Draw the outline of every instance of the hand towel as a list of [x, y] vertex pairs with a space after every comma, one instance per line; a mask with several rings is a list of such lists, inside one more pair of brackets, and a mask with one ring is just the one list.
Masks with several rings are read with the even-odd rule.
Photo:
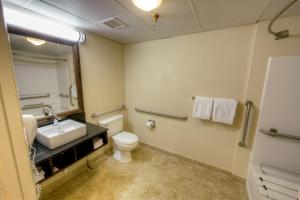
[[213, 99], [208, 97], [202, 97], [196, 96], [194, 102], [193, 117], [205, 120], [210, 120], [211, 116], [212, 109], [213, 103]]
[[71, 88], [71, 95], [73, 98], [77, 98], [77, 89], [76, 85], [72, 85]]
[[218, 122], [231, 125], [233, 124], [236, 113], [236, 110], [238, 103], [236, 100], [231, 99], [227, 99], [215, 98], [213, 102], [213, 110], [212, 119], [214, 122]]

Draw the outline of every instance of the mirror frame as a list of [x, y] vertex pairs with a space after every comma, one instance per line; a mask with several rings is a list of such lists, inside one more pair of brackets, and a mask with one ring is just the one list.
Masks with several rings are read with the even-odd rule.
[[[72, 47], [73, 57], [74, 67], [75, 79], [77, 91], [77, 93], [78, 109], [57, 113], [58, 116], [62, 118], [66, 118], [71, 115], [81, 113], [85, 114], [84, 113], [84, 103], [83, 99], [82, 82], [81, 70], [80, 66], [80, 62], [79, 47], [78, 43], [72, 42], [62, 39], [46, 35], [41, 33], [35, 32], [25, 29], [23, 29], [8, 25], [7, 27], [8, 31], [9, 34], [13, 34], [28, 37], [33, 37], [39, 39], [45, 40], [51, 42], [57, 43], [70, 46]], [[46, 117], [41, 117], [37, 119], [39, 125], [42, 124], [51, 122], [54, 118], [51, 116], [44, 116]]]

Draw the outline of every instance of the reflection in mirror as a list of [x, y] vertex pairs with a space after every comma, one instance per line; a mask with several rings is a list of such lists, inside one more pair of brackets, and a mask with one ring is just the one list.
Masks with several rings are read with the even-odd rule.
[[18, 35], [10, 34], [10, 41], [11, 45], [14, 68], [21, 107], [23, 114], [30, 114], [38, 118], [78, 109], [77, 93], [73, 57], [72, 46], [64, 45], [33, 38], [30, 38]]

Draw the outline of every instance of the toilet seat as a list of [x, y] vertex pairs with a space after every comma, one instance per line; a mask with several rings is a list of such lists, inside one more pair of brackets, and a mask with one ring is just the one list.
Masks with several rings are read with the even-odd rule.
[[132, 133], [128, 132], [124, 132], [126, 131], [122, 132], [121, 132], [117, 134], [112, 137], [115, 142], [121, 144], [127, 145], [134, 144], [138, 142], [138, 137]]

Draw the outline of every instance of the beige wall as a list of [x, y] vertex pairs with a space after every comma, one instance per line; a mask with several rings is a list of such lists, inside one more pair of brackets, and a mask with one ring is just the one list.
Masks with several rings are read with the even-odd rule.
[[250, 137], [248, 147], [244, 149], [240, 148], [237, 148], [236, 159], [233, 170], [234, 173], [242, 176], [246, 176], [247, 165], [251, 152], [252, 144], [255, 133], [256, 125], [258, 117], [261, 98], [267, 64], [268, 57], [275, 56], [281, 56], [300, 55], [300, 16], [295, 16], [293, 17], [283, 18], [277, 21], [274, 25], [274, 30], [278, 31], [282, 30], [289, 29], [292, 37], [276, 41], [267, 31], [268, 21], [261, 22], [256, 25], [256, 33], [255, 40], [253, 44], [253, 51], [251, 60], [250, 64], [251, 66], [251, 70], [248, 79], [247, 89], [245, 91], [245, 99], [250, 100], [254, 103], [254, 113], [253, 124], [251, 128], [249, 133]]
[[[125, 46], [125, 101], [128, 109], [129, 123], [129, 128], [140, 137], [140, 140], [151, 145], [227, 170], [231, 172], [238, 138], [241, 133], [241, 127], [242, 104], [238, 110], [238, 115], [234, 125], [230, 126], [193, 119], [191, 115], [193, 106], [192, 96], [196, 95], [214, 97], [232, 98], [244, 103], [244, 90], [247, 78], [254, 26], [252, 25], [184, 36], [129, 45]], [[134, 112], [134, 107], [138, 107], [159, 112], [181, 115], [187, 115], [189, 119], [185, 121], [181, 121]], [[145, 122], [149, 119], [156, 120], [157, 128], [151, 130], [145, 127]]]
[[[128, 109], [129, 123], [129, 129], [137, 134], [143, 142], [229, 171], [240, 177], [246, 177], [248, 163], [250, 155], [259, 108], [268, 56], [293, 55], [300, 54], [300, 36], [276, 41], [267, 32], [267, 22], [259, 22], [258, 24], [189, 35], [185, 36], [127, 45], [125, 47], [124, 61], [125, 67], [125, 101]], [[237, 145], [242, 131], [243, 119], [243, 104], [240, 105], [236, 122], [233, 127], [193, 119], [191, 115], [193, 103], [189, 98], [194, 95], [233, 98], [243, 103], [247, 100], [253, 101], [255, 106], [253, 122], [249, 134], [248, 144], [246, 148], [241, 148]], [[286, 28], [290, 29], [291, 33], [300, 34], [300, 15], [279, 20], [275, 24], [274, 29], [279, 30]], [[185, 122], [138, 113], [134, 111], [134, 107], [139, 107], [155, 111], [181, 115], [188, 115], [189, 119]], [[154, 119], [157, 123], [157, 128], [150, 130], [144, 126], [147, 119]]]
[[[88, 33], [86, 44], [80, 46], [80, 53], [85, 109], [88, 121], [97, 122], [89, 116], [93, 112], [102, 113], [122, 106], [125, 102], [128, 109], [129, 119], [128, 123], [129, 129], [138, 135], [142, 141], [152, 145], [232, 172], [241, 177], [245, 177], [250, 154], [251, 144], [244, 149], [237, 146], [242, 127], [243, 105], [239, 106], [237, 119], [234, 126], [229, 126], [196, 120], [191, 117], [193, 102], [190, 98], [195, 95], [218, 97], [234, 98], [243, 103], [247, 98], [255, 103], [255, 111], [254, 124], [251, 130], [251, 134], [253, 138], [258, 113], [263, 82], [265, 73], [267, 58], [272, 55], [291, 55], [300, 54], [300, 41], [298, 36], [278, 41], [274, 41], [272, 37], [266, 31], [267, 22], [262, 22], [258, 24], [178, 37], [134, 44], [124, 46], [116, 42]], [[6, 187], [7, 197], [24, 195], [29, 200], [33, 194], [32, 178], [30, 174], [24, 138], [21, 132], [21, 124], [20, 115], [11, 65], [9, 55], [1, 53], [0, 66], [1, 73], [0, 118], [0, 176]], [[133, 110], [135, 106], [156, 111], [189, 116], [189, 121], [180, 121], [137, 113]], [[284, 18], [275, 24], [276, 28], [288, 27], [292, 32], [300, 34], [299, 17]], [[9, 52], [6, 34], [2, 23], [0, 38], [0, 52]], [[153, 131], [146, 128], [144, 124], [147, 119], [154, 119], [157, 123], [157, 127]], [[18, 172], [23, 178], [18, 180]], [[14, 163], [18, 163], [18, 168]]]
[[80, 46], [80, 57], [84, 99], [84, 103], [86, 115], [88, 121], [96, 123], [97, 120], [90, 117], [93, 112], [97, 113], [101, 113], [113, 110], [124, 105], [124, 77], [123, 54], [123, 46], [121, 44], [87, 32], [87, 40], [85, 44]]
[[35, 200], [35, 193], [33, 181], [27, 148], [23, 131], [18, 98], [17, 96], [16, 87], [13, 70], [8, 39], [7, 34], [3, 20], [1, 2], [0, 3], [0, 77], [0, 171], [0, 186], [3, 192], [3, 185], [5, 188], [5, 193], [0, 195], [1, 199], [22, 199]]

